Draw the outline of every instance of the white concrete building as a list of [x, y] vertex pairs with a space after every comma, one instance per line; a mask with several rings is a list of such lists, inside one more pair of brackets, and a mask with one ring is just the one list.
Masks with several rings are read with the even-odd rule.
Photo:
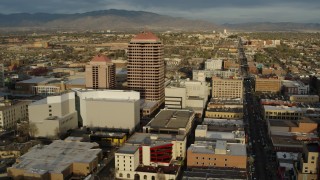
[[114, 90], [77, 90], [76, 92], [79, 99], [79, 105], [80, 119], [82, 119], [83, 126], [90, 127], [100, 127], [117, 128], [126, 129], [130, 130], [130, 132], [134, 131], [135, 127], [139, 124], [140, 120], [140, 96], [139, 92], [134, 91]]
[[206, 82], [196, 81], [184, 80], [180, 80], [182, 81], [172, 81], [165, 89], [165, 106], [170, 109], [178, 109], [189, 108], [193, 109], [196, 113], [201, 114], [202, 114], [203, 110], [204, 109], [208, 99], [209, 93], [210, 93], [209, 86]]
[[55, 137], [67, 132], [69, 129], [73, 129], [78, 127], [78, 119], [77, 112], [75, 108], [75, 92], [70, 92], [65, 94], [57, 96], [50, 96], [48, 97], [30, 104], [28, 108], [29, 112], [29, 120], [30, 124], [33, 124], [37, 127], [33, 135], [36, 137]]
[[221, 70], [223, 67], [223, 60], [221, 59], [209, 59], [205, 61], [205, 70]]
[[30, 102], [32, 101], [18, 101], [2, 100], [0, 103], [0, 130], [5, 130], [12, 129], [16, 127], [17, 122], [22, 121], [27, 121], [28, 119], [28, 104], [32, 103]]

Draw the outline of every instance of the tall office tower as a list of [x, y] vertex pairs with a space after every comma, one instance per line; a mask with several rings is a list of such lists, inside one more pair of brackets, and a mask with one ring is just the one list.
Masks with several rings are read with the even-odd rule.
[[143, 32], [136, 35], [130, 42], [128, 48], [128, 58], [127, 73], [128, 88], [136, 91], [140, 92], [140, 96], [147, 101], [156, 101], [158, 106], [164, 103], [164, 68], [163, 49], [163, 45], [159, 38], [150, 32]]
[[115, 88], [116, 83], [115, 76], [115, 66], [111, 61], [109, 58], [104, 55], [97, 55], [92, 59], [88, 65], [86, 65], [86, 88], [99, 89], [111, 89]]

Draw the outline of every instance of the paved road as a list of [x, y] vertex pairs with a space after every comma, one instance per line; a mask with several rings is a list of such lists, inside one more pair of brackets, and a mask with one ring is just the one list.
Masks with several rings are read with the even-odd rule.
[[248, 68], [247, 59], [240, 39], [238, 48], [239, 52], [239, 57], [241, 68], [241, 72], [244, 79], [244, 122], [246, 125], [245, 129], [248, 135], [249, 145], [248, 153], [252, 157], [254, 157], [254, 163], [252, 167], [249, 167], [249, 179], [257, 179], [261, 180], [268, 179], [276, 179], [276, 165], [272, 158], [273, 154], [271, 141], [269, 140], [267, 132], [266, 125], [262, 118], [261, 113], [260, 106], [257, 100], [253, 94], [254, 92], [254, 79], [250, 75]]

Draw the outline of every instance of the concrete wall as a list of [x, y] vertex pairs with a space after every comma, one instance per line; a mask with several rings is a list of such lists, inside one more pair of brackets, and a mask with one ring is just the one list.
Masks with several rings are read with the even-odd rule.
[[92, 100], [88, 100], [83, 102], [80, 106], [86, 109], [84, 112], [81, 112], [83, 120], [83, 125], [90, 127], [102, 127], [117, 128], [128, 129], [132, 132], [138, 123], [139, 125], [140, 119], [140, 101], [116, 101]]
[[188, 150], [187, 153], [187, 166], [190, 167], [214, 167], [229, 168], [233, 168], [246, 169], [247, 165], [247, 156], [235, 156], [219, 154], [210, 154], [198, 153], [194, 153], [190, 150]]
[[77, 112], [75, 109], [75, 92], [64, 94], [60, 96], [51, 96], [44, 100], [41, 100], [37, 102], [30, 104], [29, 109], [28, 107], [29, 113], [29, 122], [34, 124], [36, 126], [36, 130], [34, 136], [37, 137], [55, 137], [64, 133], [66, 133], [67, 130], [77, 128], [78, 126], [78, 117]]
[[172, 87], [166, 87], [165, 90], [165, 105], [169, 108], [185, 108], [186, 106], [186, 88]]

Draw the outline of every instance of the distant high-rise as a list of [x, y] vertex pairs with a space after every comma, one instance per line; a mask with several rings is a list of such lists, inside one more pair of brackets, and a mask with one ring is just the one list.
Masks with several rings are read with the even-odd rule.
[[115, 66], [108, 57], [107, 57], [103, 55], [97, 55], [92, 59], [88, 65], [86, 65], [86, 88], [97, 89], [111, 89], [115, 88], [116, 83], [115, 80]]
[[147, 101], [157, 101], [160, 106], [164, 101], [164, 68], [163, 49], [163, 45], [159, 38], [150, 32], [143, 32], [138, 34], [133, 38], [131, 40], [128, 47], [128, 64], [127, 68], [128, 76], [127, 74], [128, 88], [134, 90], [140, 92], [140, 96]]

